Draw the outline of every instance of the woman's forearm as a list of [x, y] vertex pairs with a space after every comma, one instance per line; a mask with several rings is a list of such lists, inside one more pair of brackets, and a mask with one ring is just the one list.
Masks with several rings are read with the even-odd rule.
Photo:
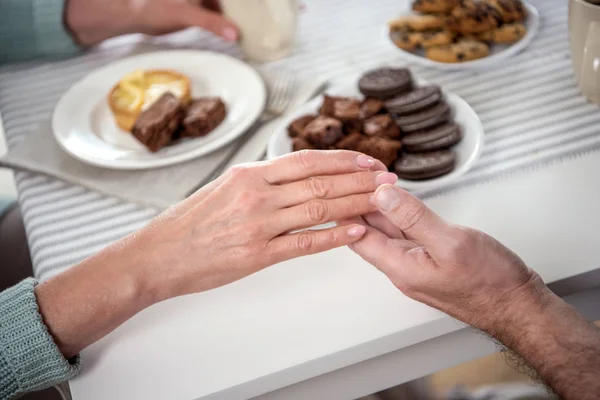
[[79, 265], [37, 286], [35, 292], [42, 317], [60, 350], [68, 358], [76, 354], [87, 346], [104, 336], [137, 313], [155, 302], [153, 292], [147, 282], [151, 275], [148, 271], [144, 273], [144, 259], [141, 254], [135, 237], [131, 237], [90, 258]]

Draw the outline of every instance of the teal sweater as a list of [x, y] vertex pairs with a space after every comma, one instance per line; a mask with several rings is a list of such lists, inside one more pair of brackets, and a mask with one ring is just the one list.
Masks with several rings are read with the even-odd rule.
[[79, 49], [66, 29], [63, 23], [64, 15], [64, 0], [0, 0], [0, 64], [8, 62], [22, 61], [36, 57], [60, 57], [76, 53]]
[[[79, 356], [67, 361], [63, 356], [46, 327], [39, 312], [34, 292], [35, 280], [30, 278], [0, 293], [0, 399], [13, 398], [29, 391], [39, 390], [67, 380], [73, 377], [79, 369]], [[8, 62], [20, 61], [36, 57], [63, 56], [76, 53], [78, 48], [63, 25], [64, 4], [62, 0], [0, 0], [0, 64]], [[10, 266], [0, 265], [3, 269]]]
[[78, 356], [70, 360], [65, 359], [47, 329], [39, 312], [34, 292], [35, 279], [29, 278], [20, 283], [0, 293], [0, 399], [6, 399], [21, 395], [27, 392], [46, 388], [71, 378], [78, 372], [80, 364]]

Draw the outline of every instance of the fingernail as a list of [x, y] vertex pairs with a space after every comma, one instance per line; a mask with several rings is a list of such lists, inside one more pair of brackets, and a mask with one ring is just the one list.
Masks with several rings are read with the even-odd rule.
[[231, 41], [236, 41], [237, 39], [237, 31], [234, 29], [230, 27], [226, 27], [223, 31], [223, 36], [226, 40]]
[[357, 162], [359, 166], [364, 168], [368, 168], [372, 167], [375, 163], [375, 160], [372, 158], [363, 154], [362, 154], [357, 157]]
[[379, 173], [376, 177], [376, 183], [377, 185], [390, 184], [395, 184], [398, 179], [397, 175], [393, 173], [385, 172], [381, 173]]
[[348, 230], [347, 232], [349, 236], [354, 237], [358, 237], [364, 235], [365, 231], [366, 233], [366, 228], [360, 224], [349, 229]]
[[385, 211], [390, 210], [396, 207], [400, 200], [400, 195], [398, 191], [392, 186], [388, 186], [383, 188], [377, 195], [376, 201], [379, 208]]

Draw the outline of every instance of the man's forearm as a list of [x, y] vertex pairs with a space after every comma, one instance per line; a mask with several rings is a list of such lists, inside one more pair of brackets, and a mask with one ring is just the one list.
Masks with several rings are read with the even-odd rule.
[[496, 327], [489, 329], [489, 333], [508, 347], [520, 354], [538, 373], [545, 383], [566, 399], [586, 400], [600, 398], [600, 330], [557, 296], [544, 287], [527, 299], [521, 299], [521, 303], [510, 308], [502, 320], [496, 323]]

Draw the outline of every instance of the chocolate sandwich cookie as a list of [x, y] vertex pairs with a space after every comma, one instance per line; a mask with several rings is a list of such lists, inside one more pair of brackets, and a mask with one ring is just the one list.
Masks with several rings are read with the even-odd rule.
[[313, 115], [304, 115], [292, 121], [288, 126], [288, 135], [293, 138], [296, 137], [301, 136], [303, 131], [306, 126], [317, 117]]
[[166, 145], [171, 141], [172, 137], [179, 127], [184, 116], [184, 109], [179, 99], [170, 93], [165, 93], [145, 111], [140, 114], [132, 129], [132, 135], [152, 152], [156, 152]]
[[383, 102], [381, 100], [373, 98], [366, 98], [361, 104], [360, 109], [359, 118], [363, 120], [371, 117], [381, 112], [384, 106]]
[[409, 92], [385, 101], [385, 106], [388, 111], [397, 115], [404, 115], [413, 113], [425, 109], [434, 105], [441, 99], [441, 90], [439, 86], [433, 85], [416, 88], [410, 92]]
[[417, 153], [438, 150], [446, 149], [458, 143], [462, 137], [460, 126], [455, 123], [449, 122], [438, 126], [429, 130], [412, 132], [405, 135], [402, 140], [406, 152]]
[[398, 138], [400, 135], [400, 130], [398, 126], [389, 114], [383, 114], [379, 115], [376, 115], [364, 121], [363, 132], [368, 136], [377, 136], [392, 139]]
[[389, 168], [398, 157], [398, 151], [401, 149], [402, 145], [400, 141], [387, 139], [381, 137], [373, 136], [371, 137], [367, 137], [359, 142], [357, 147], [357, 151], [361, 152], [381, 161]]
[[322, 149], [327, 149], [343, 137], [342, 122], [336, 119], [324, 116], [319, 116], [308, 124], [302, 133], [302, 137], [305, 139], [317, 148]]
[[372, 70], [363, 75], [360, 79], [358, 85], [359, 89], [365, 96], [383, 99], [393, 97], [409, 90], [412, 88], [412, 76], [409, 70], [405, 68], [379, 68], [381, 69]]
[[225, 105], [219, 97], [206, 97], [193, 100], [188, 107], [182, 123], [182, 129], [181, 136], [186, 137], [200, 137], [206, 135], [220, 124], [224, 119], [226, 115], [226, 109]]
[[396, 124], [400, 127], [401, 131], [407, 133], [427, 129], [442, 124], [450, 119], [450, 107], [446, 102], [442, 101], [431, 107], [415, 113], [396, 117]]
[[394, 163], [394, 169], [399, 178], [410, 180], [421, 180], [434, 178], [448, 173], [454, 169], [456, 160], [456, 155], [451, 151], [445, 150], [431, 152], [410, 154], [404, 154]]

